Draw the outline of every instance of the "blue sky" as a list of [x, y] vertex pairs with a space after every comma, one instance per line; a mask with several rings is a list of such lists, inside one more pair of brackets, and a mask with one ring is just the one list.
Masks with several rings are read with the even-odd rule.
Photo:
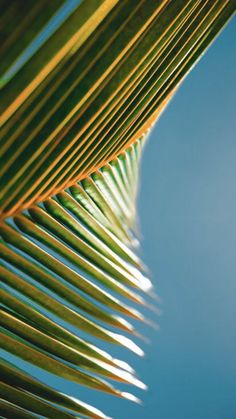
[[[160, 321], [162, 331], [153, 338], [152, 346], [148, 350], [145, 373], [151, 388], [145, 399], [145, 419], [236, 419], [236, 330], [235, 326], [236, 312], [236, 202], [235, 191], [236, 169], [236, 150], [235, 77], [236, 59], [233, 53], [236, 36], [235, 20], [225, 30], [190, 74], [155, 128], [146, 149], [143, 160], [139, 211], [142, 229], [144, 258], [153, 273], [153, 279], [163, 300], [164, 314]], [[133, 416], [137, 419], [144, 417], [144, 412], [138, 412]], [[125, 414], [122, 419], [131, 417]]]

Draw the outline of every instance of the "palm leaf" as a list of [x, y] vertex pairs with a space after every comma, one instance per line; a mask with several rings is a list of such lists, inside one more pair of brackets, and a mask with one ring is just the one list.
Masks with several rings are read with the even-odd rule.
[[[134, 340], [140, 336], [132, 323], [133, 319], [153, 325], [142, 313], [142, 306], [158, 311], [150, 300], [154, 295], [144, 264], [137, 255], [136, 201], [138, 188], [139, 162], [148, 132], [189, 70], [234, 13], [235, 6], [233, 0], [141, 1], [127, 0], [70, 0], [10, 2], [0, 0], [0, 29], [3, 37], [0, 53], [1, 104], [0, 209], [0, 262], [1, 346], [3, 350], [28, 363], [75, 383], [135, 401], [136, 397], [111, 385], [109, 379], [146, 389], [129, 365], [104, 351], [102, 341], [123, 346], [141, 356], [144, 352]], [[0, 363], [0, 414], [4, 417], [79, 417], [106, 418], [103, 413], [35, 379], [7, 361], [5, 354]]]

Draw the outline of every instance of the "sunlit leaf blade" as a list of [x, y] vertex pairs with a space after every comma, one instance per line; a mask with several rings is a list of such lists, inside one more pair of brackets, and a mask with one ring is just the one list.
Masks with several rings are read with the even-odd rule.
[[[113, 234], [108, 229], [106, 225], [105, 226], [94, 217], [87, 210], [85, 214], [80, 204], [73, 199], [68, 193], [62, 192], [57, 195], [59, 202], [66, 208], [76, 217], [81, 220], [103, 241], [109, 246], [110, 245], [111, 249], [126, 260], [139, 266], [139, 261], [138, 257], [134, 255], [132, 251], [126, 246]], [[72, 193], [78, 200], [77, 186], [71, 188]]]
[[[86, 373], [72, 367], [67, 364], [60, 361], [37, 348], [37, 349], [7, 332], [3, 329], [0, 333], [1, 342], [2, 348], [18, 357], [43, 369], [49, 372], [65, 379], [73, 381], [75, 383], [84, 385], [88, 387], [121, 397], [123, 397], [122, 392], [116, 389], [107, 382], [96, 377], [89, 375]], [[6, 326], [2, 317], [0, 322]], [[139, 384], [138, 379], [136, 384]]]
[[30, 411], [43, 416], [48, 416], [55, 417], [60, 414], [61, 419], [69, 419], [75, 417], [70, 414], [62, 411], [51, 405], [51, 404], [34, 397], [27, 393], [0, 381], [0, 394], [2, 398], [7, 401], [23, 408]]
[[101, 419], [106, 418], [104, 414], [98, 410], [82, 402], [75, 398], [69, 397], [57, 391], [45, 384], [33, 378], [24, 372], [20, 369], [7, 362], [0, 361], [1, 365], [1, 380], [5, 383], [14, 387], [16, 387], [35, 395], [52, 403], [56, 404], [74, 412], [93, 418], [97, 419]]
[[[124, 369], [129, 372], [133, 372], [131, 368], [126, 364], [118, 360], [114, 359], [104, 351], [78, 337], [77, 335], [73, 334], [38, 311], [33, 307], [19, 299], [12, 296], [3, 290], [0, 290], [0, 303], [13, 311], [15, 315], [23, 317], [28, 324], [30, 324], [43, 332], [46, 332], [59, 341], [64, 343], [69, 347], [75, 350], [78, 354], [83, 355], [83, 359], [85, 360], [89, 357], [96, 361], [98, 365], [100, 360], [104, 367], [110, 370], [109, 366], [112, 366]], [[14, 280], [17, 285], [20, 279], [15, 277]], [[5, 270], [5, 279], [8, 275]]]
[[[117, 360], [113, 360], [106, 352], [100, 350], [93, 345], [90, 344], [81, 339], [47, 317], [30, 305], [21, 300], [18, 295], [18, 299], [2, 289], [0, 292], [0, 303], [10, 309], [16, 314], [24, 318], [27, 323], [33, 326], [37, 325], [37, 329], [48, 333], [59, 341], [64, 343], [71, 348], [75, 349], [80, 354], [84, 355], [85, 357], [89, 356], [108, 365], [118, 366], [119, 364]], [[14, 276], [2, 268], [0, 274], [4, 274], [4, 278], [6, 279], [6, 283], [10, 283], [13, 287], [13, 283], [18, 285], [16, 287], [19, 291], [20, 287], [18, 283], [22, 280], [18, 277]], [[70, 320], [63, 316], [63, 309], [62, 311], [61, 318], [68, 321]], [[27, 288], [25, 295], [30, 296], [30, 293]], [[55, 310], [51, 310], [55, 313], [60, 314]], [[34, 301], [38, 302], [37, 298], [34, 298]], [[73, 324], [73, 317], [72, 315], [71, 323]], [[35, 289], [33, 289], [33, 293], [35, 293]], [[25, 283], [25, 287], [28, 288], [28, 287]], [[44, 296], [45, 300], [46, 296]]]
[[129, 384], [137, 385], [138, 387], [145, 388], [143, 384], [129, 373], [109, 365], [101, 361], [90, 358], [82, 354], [76, 350], [64, 344], [43, 332], [36, 329], [34, 326], [27, 323], [22, 319], [14, 315], [11, 311], [1, 310], [1, 314], [0, 325], [10, 331], [36, 346], [37, 348], [45, 350], [49, 354], [54, 355], [59, 358], [81, 368], [87, 369], [94, 373], [106, 376], [114, 380], [122, 381]]
[[[84, 240], [65, 226], [64, 219], [58, 220], [39, 207], [32, 207], [27, 214], [16, 215], [13, 219], [0, 225], [0, 229], [2, 240], [0, 244], [2, 263], [0, 267], [0, 278], [7, 287], [0, 291], [0, 300], [2, 305], [1, 316], [2, 338], [5, 333], [5, 339], [2, 345], [3, 349], [26, 361], [55, 374], [81, 384], [136, 401], [135, 397], [117, 390], [99, 379], [86, 374], [84, 370], [145, 389], [145, 385], [134, 376], [122, 362], [113, 359], [99, 349], [76, 336], [44, 315], [38, 307], [53, 313], [68, 323], [108, 342], [121, 344], [140, 355], [144, 354], [139, 347], [126, 337], [108, 330], [96, 323], [100, 320], [133, 333], [133, 328], [126, 320], [109, 313], [95, 305], [83, 296], [87, 294], [106, 306], [141, 320], [145, 320], [137, 310], [128, 306], [78, 273], [76, 267], [114, 291], [136, 302], [143, 302], [142, 298], [128, 288], [128, 285], [145, 290], [146, 277], [137, 269], [135, 261], [126, 261], [113, 251], [106, 251], [108, 258], [100, 252], [100, 245], [96, 250]], [[75, 220], [65, 207], [63, 214], [77, 225], [77, 230], [95, 235], [83, 221]], [[47, 289], [74, 306], [74, 310], [54, 298]], [[19, 406], [24, 407], [24, 398], [13, 389], [11, 393], [17, 398]], [[81, 314], [81, 310], [97, 319], [95, 323]], [[8, 293], [10, 289], [17, 291], [17, 298]], [[96, 236], [97, 240], [106, 246], [104, 240]], [[129, 249], [126, 245], [124, 253], [129, 255]], [[81, 290], [83, 295], [75, 292], [74, 288]], [[52, 208], [59, 205], [52, 200]], [[109, 255], [115, 255], [112, 262]], [[29, 404], [34, 401], [29, 398]], [[87, 216], [86, 208], [83, 213]], [[62, 257], [63, 263], [58, 259]]]

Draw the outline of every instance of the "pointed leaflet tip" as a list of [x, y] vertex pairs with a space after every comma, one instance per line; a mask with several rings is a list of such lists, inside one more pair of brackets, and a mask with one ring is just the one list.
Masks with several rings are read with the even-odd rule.
[[140, 356], [144, 356], [144, 351], [130, 339], [122, 335], [111, 332], [110, 333], [111, 337], [115, 339], [116, 341], [116, 342], [130, 350]]
[[96, 419], [109, 419], [103, 412], [93, 406], [90, 405], [84, 402], [83, 402], [72, 396], [70, 396], [61, 392], [60, 393], [60, 394], [71, 400], [75, 403], [87, 410], [87, 415], [91, 415], [89, 417]]
[[136, 274], [136, 278], [138, 281], [138, 285], [141, 290], [147, 293], [149, 293], [152, 289], [153, 286], [151, 280], [147, 277], [145, 276], [140, 272]]
[[124, 392], [122, 392], [121, 394], [121, 398], [122, 397], [126, 399], [141, 405], [142, 404], [141, 400], [137, 398], [137, 397], [130, 393]]
[[135, 373], [135, 371], [129, 364], [124, 361], [117, 359], [113, 359], [114, 364], [118, 367], [125, 370], [126, 371], [131, 373]]

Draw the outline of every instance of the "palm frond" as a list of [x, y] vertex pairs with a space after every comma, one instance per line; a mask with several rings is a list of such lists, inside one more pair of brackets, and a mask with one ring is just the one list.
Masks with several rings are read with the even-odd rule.
[[[232, 0], [202, 1], [139, 1], [127, 0], [120, 2], [87, 0], [78, 5], [77, 1], [56, 2], [52, 7], [62, 21], [57, 29], [48, 21], [45, 27], [45, 18], [49, 19], [50, 13], [42, 2], [41, 13], [36, 15], [35, 8], [40, 7], [29, 1], [29, 10], [22, 23], [17, 26], [18, 34], [25, 33], [25, 49], [19, 54], [20, 37], [14, 46], [15, 55], [10, 51], [15, 32], [9, 34], [4, 25], [4, 13], [2, 17], [8, 48], [3, 49], [4, 58], [0, 61], [8, 63], [8, 68], [3, 71], [1, 79], [3, 84], [1, 105], [3, 129], [1, 144], [2, 154], [1, 169], [2, 183], [0, 204], [3, 211], [10, 214], [67, 187], [113, 158], [131, 142], [140, 137], [157, 117], [165, 103], [189, 69], [233, 13], [235, 6]], [[5, 11], [16, 19], [19, 8], [18, 1], [14, 1]], [[70, 4], [75, 6], [66, 17], [64, 9]], [[31, 32], [32, 21], [35, 31]]]
[[[136, 376], [132, 367], [104, 351], [102, 341], [121, 346], [142, 356], [144, 352], [135, 341], [139, 335], [132, 323], [132, 319], [155, 326], [142, 313], [142, 306], [155, 310], [150, 302], [152, 287], [143, 263], [137, 255], [136, 201], [138, 189], [139, 163], [146, 137], [153, 123], [159, 116], [189, 70], [233, 14], [236, 4], [231, 0], [190, 0], [186, 1], [150, 0], [70, 0], [10, 2], [0, 1], [2, 43], [0, 51], [1, 108], [0, 203], [0, 260], [1, 348], [16, 357], [58, 376], [82, 385], [135, 401], [136, 397], [111, 385], [109, 379], [145, 389], [145, 385]], [[77, 417], [106, 418], [105, 414], [40, 382], [3, 358], [0, 362], [0, 414], [5, 417]]]
[[[69, 189], [2, 222], [0, 226], [1, 244], [0, 278], [2, 283], [0, 299], [2, 305], [0, 323], [2, 330], [0, 334], [2, 349], [21, 359], [58, 376], [89, 387], [123, 397], [135, 397], [118, 390], [99, 376], [143, 388], [147, 387], [134, 374], [131, 368], [110, 356], [98, 347], [79, 337], [80, 330], [91, 336], [107, 342], [124, 346], [139, 355], [143, 354], [142, 349], [128, 337], [113, 329], [117, 329], [135, 336], [137, 332], [126, 317], [148, 322], [132, 303], [145, 305], [145, 300], [137, 291], [148, 292], [151, 288], [151, 282], [142, 271], [142, 263], [132, 250], [134, 243], [133, 225], [138, 177], [137, 167], [142, 146], [144, 140], [139, 140], [113, 162], [91, 174], [85, 181], [78, 183]], [[47, 402], [36, 403], [32, 395], [25, 394], [14, 384], [3, 382], [0, 392], [6, 401], [12, 403], [14, 398], [17, 405], [39, 414], [44, 414], [47, 410]], [[130, 192], [120, 207], [121, 194], [127, 193], [128, 189]], [[68, 330], [70, 324], [76, 329], [74, 334]], [[62, 321], [68, 326], [61, 326]]]

